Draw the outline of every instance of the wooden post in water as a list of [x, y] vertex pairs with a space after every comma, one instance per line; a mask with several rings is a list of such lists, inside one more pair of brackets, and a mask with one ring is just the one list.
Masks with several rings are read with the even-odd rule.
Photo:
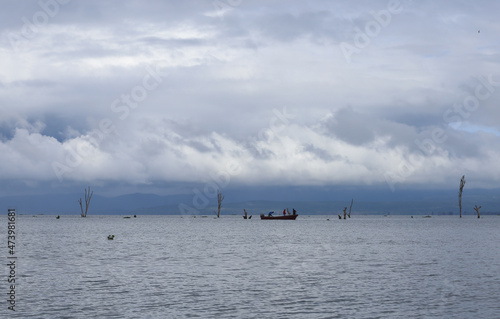
[[463, 175], [460, 182], [459, 195], [459, 206], [460, 218], [462, 218], [462, 194], [464, 186], [466, 181], [465, 180], [465, 175]]
[[349, 210], [348, 217], [350, 218], [352, 207], [353, 203], [353, 199], [352, 198], [351, 204]]
[[218, 188], [217, 192], [218, 206], [217, 216], [219, 219], [220, 215], [221, 205], [222, 201], [224, 198], [224, 197], [220, 192]]

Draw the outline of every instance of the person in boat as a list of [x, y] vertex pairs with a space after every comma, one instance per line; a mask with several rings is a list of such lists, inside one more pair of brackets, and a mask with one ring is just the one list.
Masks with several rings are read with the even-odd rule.
[[291, 214], [288, 208], [286, 210], [288, 215], [292, 215]]
[[267, 216], [272, 217], [272, 214], [275, 212], [273, 211], [272, 211], [267, 214], [269, 215]]
[[293, 215], [296, 215], [297, 213], [297, 212], [294, 208], [293, 210]]
[[286, 209], [283, 210], [283, 215], [286, 216]]

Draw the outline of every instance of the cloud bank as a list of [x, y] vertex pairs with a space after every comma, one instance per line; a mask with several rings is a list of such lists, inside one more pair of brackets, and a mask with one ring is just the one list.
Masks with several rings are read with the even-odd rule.
[[119, 5], [100, 1], [43, 1], [9, 2], [0, 15], [0, 149], [2, 156], [0, 172], [5, 192], [12, 183], [30, 188], [91, 184], [105, 188], [114, 185], [135, 187], [216, 181], [221, 185], [372, 185], [376, 187], [453, 187], [464, 173], [473, 187], [499, 187], [500, 173], [497, 163], [500, 154], [500, 104], [499, 45], [496, 36], [500, 29], [495, 13], [499, 9], [496, 1], [470, 2], [358, 1], [354, 3], [315, 1], [167, 1], [122, 1]]

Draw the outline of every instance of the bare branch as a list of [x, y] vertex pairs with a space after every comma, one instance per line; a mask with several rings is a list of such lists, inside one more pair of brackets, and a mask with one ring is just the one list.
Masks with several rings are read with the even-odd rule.
[[82, 200], [80, 197], [79, 202], [81, 209], [81, 215], [82, 217], [86, 217], [90, 204], [91, 199], [93, 194], [93, 190], [92, 192], [89, 185], [88, 190], [88, 192], [86, 188], [85, 191], [85, 205], [86, 207], [84, 212], [82, 204]]
[[86, 217], [84, 215], [82, 203], [82, 199], [80, 197], [79, 202], [81, 209], [81, 217]]
[[479, 206], [479, 207], [476, 205], [475, 204], [474, 211], [475, 209], [479, 219], [480, 217], [480, 215], [479, 210], [480, 210], [482, 206]]

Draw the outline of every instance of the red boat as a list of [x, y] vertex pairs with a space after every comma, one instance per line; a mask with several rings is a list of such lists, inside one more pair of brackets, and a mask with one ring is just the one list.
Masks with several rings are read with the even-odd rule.
[[298, 214], [288, 215], [268, 216], [270, 215], [267, 216], [263, 214], [261, 214], [260, 217], [263, 220], [294, 220], [297, 218]]

